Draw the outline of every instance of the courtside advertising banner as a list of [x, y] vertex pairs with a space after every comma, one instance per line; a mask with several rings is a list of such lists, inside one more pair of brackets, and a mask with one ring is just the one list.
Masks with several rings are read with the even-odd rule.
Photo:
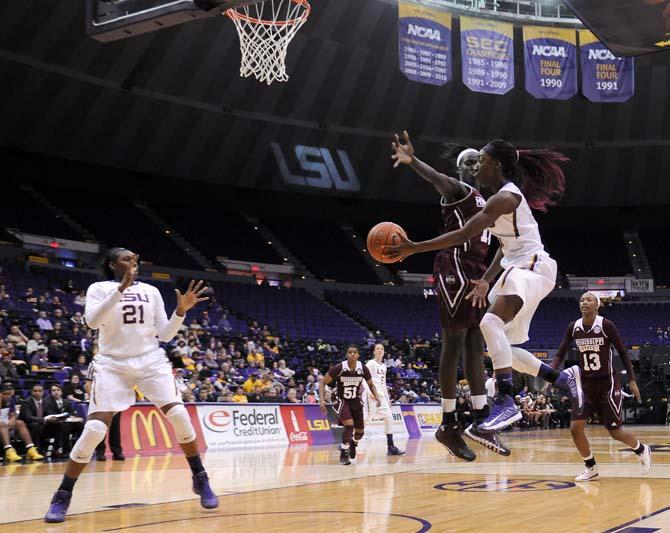
[[[385, 437], [386, 433], [384, 419], [377, 416], [365, 420], [365, 436], [372, 438]], [[392, 429], [394, 436], [407, 438], [409, 435], [403, 418], [403, 414], [399, 405], [390, 406], [393, 420]]]
[[423, 434], [432, 434], [437, 430], [441, 423], [442, 417], [441, 405], [418, 405], [414, 404], [413, 409], [419, 428]]
[[214, 405], [197, 405], [197, 411], [208, 450], [214, 451], [237, 447], [288, 445], [289, 441], [278, 405], [243, 404], [235, 405], [225, 404], [220, 406]]
[[577, 65], [576, 32], [572, 29], [568, 29], [534, 26], [523, 26], [525, 73], [525, 85], [526, 91], [536, 98], [565, 100], [570, 98], [576, 94], [578, 89], [577, 76]]
[[452, 22], [451, 13], [418, 5], [399, 2], [399, 59], [401, 72], [410, 80], [438, 86], [446, 84], [452, 77], [452, 59], [451, 54]]
[[308, 445], [312, 444], [312, 439], [307, 420], [305, 416], [304, 406], [300, 405], [281, 405], [280, 409], [286, 432], [290, 445], [295, 445], [304, 444]]
[[463, 82], [471, 91], [503, 95], [510, 91], [514, 86], [514, 67], [513, 28], [512, 24], [468, 17], [461, 17], [461, 39], [462, 73]]
[[582, 82], [581, 93], [592, 102], [626, 102], [634, 93], [634, 58], [622, 58], [614, 56], [598, 39], [593, 33], [587, 30], [579, 30], [581, 68], [582, 72]]

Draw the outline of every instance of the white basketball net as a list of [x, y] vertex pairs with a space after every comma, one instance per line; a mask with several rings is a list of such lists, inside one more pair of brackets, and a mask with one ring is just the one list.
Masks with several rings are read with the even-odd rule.
[[233, 8], [226, 11], [226, 15], [234, 21], [240, 41], [241, 56], [240, 77], [254, 76], [258, 81], [270, 84], [274, 81], [287, 81], [289, 77], [286, 71], [285, 61], [288, 46], [298, 31], [306, 21], [310, 13], [310, 6], [307, 0], [268, 0], [264, 2]]

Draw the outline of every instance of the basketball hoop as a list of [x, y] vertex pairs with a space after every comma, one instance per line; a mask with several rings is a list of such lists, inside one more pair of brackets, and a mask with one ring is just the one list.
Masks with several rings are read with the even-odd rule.
[[287, 81], [289, 77], [286, 71], [285, 61], [288, 46], [298, 31], [306, 21], [312, 8], [307, 0], [268, 0], [264, 2], [227, 9], [225, 13], [235, 24], [240, 42], [241, 56], [240, 77], [248, 77], [253, 75], [256, 79], [269, 85], [274, 81]]

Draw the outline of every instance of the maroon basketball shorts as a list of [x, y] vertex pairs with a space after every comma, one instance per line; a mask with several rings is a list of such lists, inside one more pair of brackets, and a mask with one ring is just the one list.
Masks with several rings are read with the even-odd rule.
[[360, 429], [364, 428], [364, 413], [362, 401], [360, 399], [348, 400], [343, 400], [338, 398], [333, 403], [333, 408], [337, 415], [340, 425], [344, 425], [344, 421], [352, 419], [354, 423], [354, 427]]
[[600, 421], [603, 426], [608, 429], [619, 429], [622, 425], [622, 403], [623, 399], [620, 384], [611, 375], [611, 377], [586, 379], [582, 378], [582, 386], [584, 394], [584, 408], [581, 415], [572, 414], [572, 420], [587, 420], [597, 414]]
[[487, 309], [474, 308], [470, 300], [465, 300], [465, 296], [474, 288], [469, 281], [479, 279], [485, 274], [486, 266], [483, 262], [470, 260], [461, 250], [455, 249], [438, 254], [435, 261], [433, 275], [439, 301], [441, 326], [443, 330], [461, 329], [477, 328]]

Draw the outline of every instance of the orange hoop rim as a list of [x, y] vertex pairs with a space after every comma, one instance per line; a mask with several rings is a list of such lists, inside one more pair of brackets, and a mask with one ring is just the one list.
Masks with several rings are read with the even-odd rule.
[[228, 9], [225, 13], [229, 18], [240, 20], [253, 24], [271, 26], [292, 26], [304, 22], [309, 16], [311, 12], [311, 6], [307, 0], [290, 0], [291, 2], [303, 6], [305, 10], [300, 17], [287, 20], [277, 20], [277, 21], [254, 18], [240, 12], [235, 8]]

